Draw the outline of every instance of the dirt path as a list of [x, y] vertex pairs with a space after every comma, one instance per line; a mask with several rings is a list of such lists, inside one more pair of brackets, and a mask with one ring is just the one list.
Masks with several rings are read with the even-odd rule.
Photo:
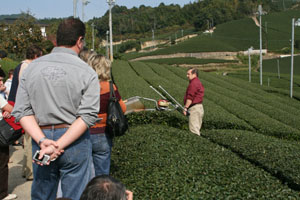
[[152, 59], [172, 58], [189, 57], [193, 57], [201, 59], [217, 59], [232, 60], [236, 60], [236, 55], [241, 52], [201, 52], [197, 53], [180, 53], [164, 55], [158, 55], [141, 57], [130, 60], [132, 61], [136, 61]]
[[22, 177], [22, 166], [24, 151], [22, 147], [20, 146], [10, 146], [10, 161], [12, 161], [12, 162], [8, 164], [9, 168], [9, 178], [8, 182], [9, 186], [8, 188], [8, 192], [11, 193], [17, 194], [18, 197], [17, 200], [30, 200], [31, 198], [31, 187], [32, 181], [26, 181], [26, 179]]

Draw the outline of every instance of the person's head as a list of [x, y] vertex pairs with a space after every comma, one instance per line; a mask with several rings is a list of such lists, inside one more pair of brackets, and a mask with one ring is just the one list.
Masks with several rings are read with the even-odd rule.
[[43, 52], [41, 48], [39, 46], [35, 45], [30, 45], [26, 50], [26, 59], [31, 60], [33, 60], [41, 56], [42, 56]]
[[111, 61], [106, 58], [105, 56], [89, 51], [82, 51], [84, 52], [80, 53], [80, 57], [89, 65], [95, 70], [98, 76], [98, 79], [101, 81], [107, 81], [111, 79], [110, 73], [111, 65]]
[[198, 77], [198, 70], [194, 68], [189, 68], [187, 71], [187, 78], [190, 80], [195, 79], [193, 78]]
[[86, 30], [85, 27], [84, 23], [80, 20], [76, 18], [71, 17], [64, 20], [59, 24], [56, 37], [57, 46], [61, 46], [74, 49], [78, 54], [83, 49], [84, 45], [84, 39]]
[[8, 79], [12, 79], [14, 71], [14, 69], [10, 69], [8, 73]]
[[101, 175], [93, 178], [88, 184], [82, 194], [80, 200], [126, 200], [126, 189], [124, 185], [122, 183], [115, 179], [107, 175]]
[[79, 56], [84, 62], [88, 63], [89, 59], [93, 56], [97, 55], [97, 53], [93, 51], [87, 50], [89, 49], [85, 49], [81, 51], [79, 55]]
[[0, 68], [0, 86], [2, 86], [4, 84], [3, 81], [5, 77], [6, 76], [4, 71]]

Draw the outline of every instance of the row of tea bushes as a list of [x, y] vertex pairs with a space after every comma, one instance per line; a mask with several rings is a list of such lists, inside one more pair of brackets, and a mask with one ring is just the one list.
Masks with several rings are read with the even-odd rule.
[[[288, 112], [300, 114], [300, 108], [299, 101], [294, 99], [279, 96], [271, 92], [266, 92], [266, 90], [270, 90], [275, 88], [265, 86], [261, 86], [256, 84], [249, 84], [249, 82], [228, 76], [215, 75], [210, 73], [208, 73], [200, 72], [200, 73], [199, 77], [201, 81], [203, 79], [207, 81], [210, 81], [219, 85], [228, 84], [235, 87], [232, 87], [232, 90], [235, 91], [235, 88], [239, 88], [243, 89], [243, 90], [242, 94], [245, 95], [250, 93], [253, 98], [257, 99], [265, 103], [271, 104], [275, 107], [284, 110], [288, 110]], [[183, 68], [174, 66], [164, 65], [163, 68], [167, 68], [168, 69], [183, 79], [186, 79], [186, 70]], [[297, 107], [297, 110], [293, 109]]]
[[[175, 74], [173, 77], [172, 73], [168, 72], [168, 74], [164, 74], [165, 71], [162, 67], [160, 71], [153, 70], [148, 64], [137, 62], [133, 62], [135, 63], [131, 63], [132, 68], [137, 72], [137, 74], [145, 80], [151, 85], [158, 89], [158, 85], [162, 85], [179, 103], [184, 95], [186, 88], [186, 80], [176, 79], [177, 77]], [[204, 101], [205, 111], [205, 116], [203, 126], [203, 128], [235, 128], [249, 130], [254, 130], [251, 126], [244, 121], [238, 118], [223, 108], [212, 101], [208, 99]], [[171, 76], [173, 79], [171, 80]]]
[[168, 126], [147, 125], [131, 127], [126, 135], [115, 139], [114, 147], [112, 153], [112, 159], [111, 174], [123, 182], [127, 188], [133, 191], [135, 199], [179, 199], [183, 200], [198, 199], [299, 199], [299, 194], [289, 188], [279, 180], [267, 172], [228, 150], [206, 139], [182, 130], [173, 128]]
[[237, 130], [206, 130], [201, 132], [204, 136], [204, 137], [235, 152], [252, 163], [264, 169], [274, 176], [278, 178], [283, 182], [288, 184], [292, 188], [300, 190], [300, 170], [299, 166], [300, 160], [300, 142], [283, 140], [259, 134], [253, 132]]
[[[235, 89], [235, 92], [233, 92], [229, 89], [229, 85], [224, 82], [218, 84], [223, 85], [223, 87], [217, 85], [210, 82], [217, 82], [219, 81], [212, 78], [207, 78], [205, 73], [203, 73], [202, 79], [201, 79], [206, 88], [205, 95], [205, 100], [208, 99], [221, 106], [228, 111], [247, 122], [250, 125], [255, 128], [255, 130], [264, 134], [275, 136], [279, 138], [283, 138], [295, 140], [300, 140], [300, 132], [298, 128], [299, 124], [299, 119], [297, 116], [289, 113], [266, 104], [264, 107], [260, 102], [250, 98], [242, 94], [243, 89], [237, 89], [233, 86]], [[177, 70], [176, 74], [182, 78], [182, 70], [180, 69], [172, 68], [169, 73], [171, 73]], [[241, 93], [236, 92], [236, 90], [241, 91]], [[257, 105], [256, 107], [255, 102]]]

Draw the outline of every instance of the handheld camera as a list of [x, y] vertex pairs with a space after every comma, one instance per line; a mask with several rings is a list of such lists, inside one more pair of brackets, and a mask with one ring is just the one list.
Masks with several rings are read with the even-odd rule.
[[45, 165], [46, 164], [47, 164], [50, 159], [50, 156], [46, 154], [41, 158], [43, 159], [39, 159], [40, 153], [40, 152], [41, 151], [37, 150], [34, 155], [33, 158], [34, 161], [39, 162]]

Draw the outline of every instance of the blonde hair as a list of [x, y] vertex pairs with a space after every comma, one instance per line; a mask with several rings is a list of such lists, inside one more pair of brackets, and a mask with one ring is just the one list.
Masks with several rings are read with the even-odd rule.
[[97, 54], [97, 53], [91, 51], [85, 50], [80, 53], [80, 58], [93, 68], [97, 74], [100, 81], [107, 81], [111, 79], [110, 73], [111, 65], [111, 61], [105, 58], [105, 56]]

